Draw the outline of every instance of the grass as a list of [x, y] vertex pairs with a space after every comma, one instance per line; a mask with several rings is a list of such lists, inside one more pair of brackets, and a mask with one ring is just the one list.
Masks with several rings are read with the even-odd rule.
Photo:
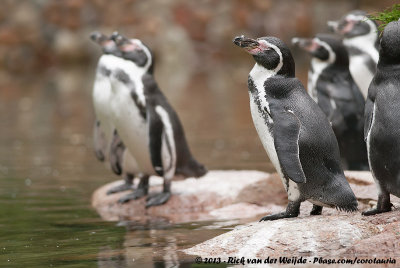
[[373, 14], [370, 15], [370, 19], [375, 20], [381, 22], [380, 26], [378, 27], [379, 31], [381, 31], [382, 32], [388, 23], [399, 20], [400, 16], [400, 4], [396, 4], [391, 7], [386, 9], [382, 12]]

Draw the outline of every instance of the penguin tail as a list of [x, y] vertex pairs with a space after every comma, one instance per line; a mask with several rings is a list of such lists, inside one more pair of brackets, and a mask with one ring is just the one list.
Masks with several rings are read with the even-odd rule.
[[334, 206], [338, 210], [348, 212], [353, 212], [358, 211], [358, 202], [355, 195], [352, 190], [344, 175], [345, 174], [337, 174], [335, 182], [331, 187], [330, 192], [332, 193], [328, 198], [330, 202], [328, 202]]
[[336, 206], [336, 209], [340, 211], [344, 211], [349, 213], [358, 211], [358, 204], [356, 200], [356, 203], [351, 205], [341, 206]]
[[208, 171], [206, 167], [202, 164], [196, 161], [196, 160], [192, 158], [183, 165], [179, 167], [177, 167], [176, 172], [177, 175], [181, 175], [185, 177], [186, 178], [193, 177], [197, 178], [205, 175]]
[[358, 211], [358, 202], [355, 196], [350, 187], [350, 192], [345, 191], [347, 192], [345, 194], [341, 194], [339, 199], [336, 203], [335, 201], [335, 206], [337, 210], [348, 212], [354, 212]]

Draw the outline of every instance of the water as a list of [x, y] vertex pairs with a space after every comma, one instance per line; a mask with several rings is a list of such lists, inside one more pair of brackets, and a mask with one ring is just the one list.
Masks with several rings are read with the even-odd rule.
[[[195, 257], [183, 254], [180, 249], [187, 248], [232, 229], [236, 222], [209, 222], [174, 224], [164, 221], [151, 221], [143, 225], [130, 222], [104, 222], [90, 205], [91, 194], [95, 189], [108, 182], [118, 179], [96, 159], [92, 150], [92, 128], [94, 119], [91, 101], [91, 90], [94, 66], [80, 69], [75, 66], [70, 68], [61, 66], [36, 76], [1, 75], [0, 110], [0, 267], [171, 267], [180, 263], [180, 267], [191, 267]], [[172, 90], [168, 87], [162, 88], [180, 115], [185, 128], [187, 137], [194, 155], [210, 169], [255, 169], [268, 171], [272, 170], [252, 124], [249, 112], [245, 70], [233, 80], [216, 66], [215, 74], [194, 76], [189, 86]], [[218, 72], [227, 82], [221, 84], [217, 77]], [[161, 86], [166, 78], [159, 77]]]

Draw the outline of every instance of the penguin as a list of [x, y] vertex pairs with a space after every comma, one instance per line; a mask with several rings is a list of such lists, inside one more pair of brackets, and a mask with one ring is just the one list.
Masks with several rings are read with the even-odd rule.
[[134, 157], [141, 173], [149, 175], [158, 175], [164, 177], [163, 192], [147, 196], [146, 207], [161, 205], [168, 201], [171, 195], [170, 187], [172, 178], [176, 176], [191, 177], [201, 177], [207, 173], [207, 169], [195, 159], [191, 153], [185, 137], [184, 131], [178, 116], [159, 88], [153, 76], [154, 63], [152, 54], [149, 48], [138, 39], [128, 39], [117, 33], [113, 33], [112, 38], [118, 46], [119, 51], [110, 64], [111, 97], [109, 103], [112, 120], [117, 131], [129, 151]]
[[368, 88], [375, 72], [379, 56], [378, 50], [379, 40], [379, 33], [376, 22], [368, 18], [367, 13], [359, 10], [350, 12], [344, 16], [338, 21], [328, 21], [328, 26], [336, 33], [343, 37], [343, 42], [349, 52], [350, 60], [350, 71], [355, 81], [363, 94], [364, 98], [366, 98], [368, 93]]
[[390, 202], [390, 193], [400, 198], [400, 120], [400, 112], [398, 108], [400, 101], [400, 21], [393, 21], [386, 26], [383, 32], [380, 43], [379, 60], [376, 73], [369, 88], [365, 109], [365, 122], [364, 133], [367, 146], [369, 163], [378, 191], [378, 201], [376, 207], [361, 213], [366, 216], [390, 211], [392, 206]]
[[301, 203], [307, 200], [314, 204], [310, 215], [320, 215], [323, 206], [332, 207], [347, 211], [356, 211], [358, 203], [345, 177], [341, 167], [338, 144], [329, 122], [323, 112], [307, 93], [300, 81], [295, 76], [295, 64], [289, 49], [278, 37], [264, 37], [256, 39], [239, 36], [232, 41], [253, 56], [256, 62], [248, 77], [248, 85], [250, 100], [250, 109], [254, 124], [263, 145], [272, 163], [280, 176], [288, 194], [288, 204], [284, 212], [263, 217], [260, 221], [273, 220], [298, 216]]
[[[109, 103], [111, 95], [110, 70], [107, 63], [120, 54], [113, 40], [106, 36], [98, 32], [93, 32], [90, 37], [94, 42], [101, 46], [103, 53], [98, 62], [92, 96], [96, 118], [94, 130], [94, 147], [97, 158], [101, 161], [109, 163], [113, 172], [118, 175], [124, 174], [124, 184], [115, 187], [108, 190], [107, 194], [109, 194], [132, 189], [134, 176], [137, 170], [137, 164], [135, 160], [126, 148], [119, 136], [110, 117]], [[139, 198], [147, 194], [148, 190], [148, 176], [141, 174], [140, 177], [141, 181], [136, 191], [132, 194], [123, 197], [118, 201], [122, 203], [132, 198]]]
[[364, 142], [364, 110], [365, 100], [357, 85], [354, 81], [349, 70], [349, 59], [347, 51], [342, 42], [332, 35], [326, 34], [319, 34], [313, 38], [293, 38], [291, 42], [309, 53], [312, 57], [310, 69], [308, 75], [308, 91], [310, 95], [318, 104], [330, 121], [338, 142], [341, 156], [346, 169], [355, 170], [369, 170], [366, 146]]

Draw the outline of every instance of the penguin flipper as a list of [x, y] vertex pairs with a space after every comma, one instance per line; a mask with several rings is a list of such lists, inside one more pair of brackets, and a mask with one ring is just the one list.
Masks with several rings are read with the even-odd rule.
[[375, 85], [373, 80], [368, 90], [368, 96], [366, 100], [365, 107], [364, 120], [364, 140], [366, 141], [372, 124], [374, 105], [377, 89]]
[[118, 134], [116, 130], [114, 130], [113, 138], [111, 143], [110, 150], [110, 161], [111, 167], [114, 173], [118, 175], [122, 174], [122, 170], [123, 154], [126, 147], [125, 146], [122, 140]]
[[283, 110], [285, 111], [273, 112], [273, 118], [274, 122], [280, 122], [278, 123], [274, 123], [273, 127], [274, 143], [277, 154], [282, 170], [284, 176], [289, 179], [297, 183], [306, 183], [306, 178], [300, 161], [299, 154], [299, 144], [300, 126], [300, 122], [297, 116], [290, 110]]
[[162, 154], [161, 152], [162, 148], [162, 135], [164, 126], [160, 117], [156, 112], [154, 108], [150, 108], [147, 112], [147, 118], [149, 122], [149, 148], [151, 160], [154, 169], [159, 176], [163, 176]]
[[103, 162], [105, 159], [105, 155], [104, 151], [106, 142], [104, 132], [101, 130], [100, 125], [100, 121], [96, 120], [93, 132], [93, 136], [94, 148], [97, 159]]
[[341, 101], [352, 101], [353, 99], [352, 92], [349, 90], [343, 90], [342, 88], [348, 89], [350, 86], [349, 82], [339, 78], [335, 79], [335, 84], [330, 83], [326, 85], [326, 87], [325, 92], [329, 95], [331, 99]]

